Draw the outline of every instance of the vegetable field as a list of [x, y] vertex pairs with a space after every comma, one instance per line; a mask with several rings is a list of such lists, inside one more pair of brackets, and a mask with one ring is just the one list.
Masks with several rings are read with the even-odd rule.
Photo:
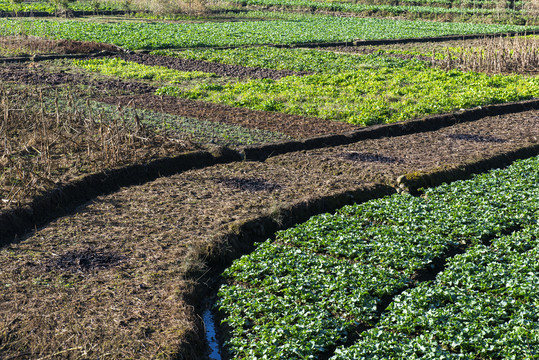
[[[224, 104], [236, 107], [244, 107], [255, 110], [270, 111], [363, 125], [395, 122], [477, 106], [530, 99], [539, 96], [539, 81], [534, 77], [525, 77], [518, 75], [488, 75], [476, 72], [448, 71], [433, 68], [424, 62], [391, 58], [381, 55], [359, 55], [339, 54], [314, 50], [278, 49], [266, 47], [216, 51], [212, 50], [193, 50], [182, 52], [157, 51], [152, 54], [168, 54], [186, 59], [201, 60], [234, 65], [244, 64], [255, 67], [316, 73], [312, 75], [293, 75], [275, 80], [265, 78], [240, 81], [230, 78], [217, 78], [216, 74], [200, 72], [185, 72], [127, 62], [119, 59], [75, 61], [76, 65], [95, 72], [127, 78], [138, 78], [161, 81], [161, 85], [156, 91], [157, 95], [172, 96]], [[197, 78], [206, 80], [193, 82], [188, 80]]]
[[14, 35], [25, 34], [50, 38], [102, 42], [114, 44], [131, 50], [142, 49], [176, 48], [222, 46], [235, 46], [261, 44], [294, 44], [343, 41], [406, 38], [483, 33], [501, 33], [511, 31], [523, 31], [533, 28], [523, 26], [462, 23], [434, 23], [423, 21], [390, 20], [383, 19], [323, 16], [290, 14], [286, 19], [269, 21], [225, 22], [211, 22], [190, 24], [157, 22], [153, 23], [136, 22], [107, 23], [86, 21], [28, 20], [0, 19], [0, 35]]
[[[534, 285], [537, 281], [536, 241], [539, 182], [539, 158], [534, 158], [467, 180], [427, 190], [423, 198], [399, 195], [341, 209], [335, 214], [317, 216], [291, 229], [277, 233], [274, 240], [260, 244], [254, 252], [237, 261], [223, 273], [228, 283], [220, 288], [218, 305], [230, 334], [227, 347], [234, 358], [315, 358], [346, 342], [355, 332], [373, 326], [382, 313], [382, 319], [376, 326], [359, 335], [358, 341], [350, 347], [338, 347], [334, 359], [395, 358], [403, 354], [415, 358], [474, 358], [479, 357], [504, 358], [517, 353], [528, 359], [537, 355], [537, 317]], [[450, 259], [447, 267], [433, 282], [421, 280], [421, 274], [460, 247], [467, 252]], [[389, 298], [393, 300], [385, 312], [384, 307]]]

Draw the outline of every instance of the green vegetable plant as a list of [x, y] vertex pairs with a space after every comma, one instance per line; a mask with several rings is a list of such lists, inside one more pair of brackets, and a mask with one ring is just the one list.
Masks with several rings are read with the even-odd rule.
[[[527, 359], [536, 358], [539, 345], [538, 289], [539, 250], [539, 158], [535, 157], [467, 180], [426, 190], [424, 198], [397, 195], [342, 208], [335, 214], [318, 215], [301, 224], [276, 234], [275, 238], [259, 245], [254, 252], [237, 260], [223, 273], [227, 283], [219, 290], [217, 304], [230, 335], [226, 345], [232, 358], [313, 359], [337, 345], [333, 360], [356, 359], [398, 359], [404, 356], [414, 359], [439, 359], [513, 358], [512, 353]], [[457, 246], [469, 246], [469, 251], [450, 259], [444, 271], [432, 282], [423, 282], [414, 287], [414, 274], [431, 266], [435, 258], [442, 257]], [[374, 326], [363, 333], [353, 346], [344, 346], [350, 334], [363, 326]], [[379, 321], [382, 299], [395, 297]]]

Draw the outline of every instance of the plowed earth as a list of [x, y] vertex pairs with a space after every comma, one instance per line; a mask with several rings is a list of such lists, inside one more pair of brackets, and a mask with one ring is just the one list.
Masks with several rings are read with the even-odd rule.
[[5, 37], [0, 37], [0, 56], [17, 56], [24, 55], [47, 54], [84, 54], [93, 53], [101, 51], [118, 51], [117, 46], [102, 43], [88, 42], [69, 40], [54, 40], [28, 36], [9, 36]]
[[[490, 118], [456, 125], [436, 131], [364, 141], [349, 145], [280, 155], [261, 162], [241, 162], [189, 171], [97, 198], [74, 214], [57, 220], [23, 240], [0, 250], [0, 282], [6, 284], [0, 295], [0, 357], [9, 358], [22, 354], [29, 358], [60, 356], [67, 359], [84, 358], [157, 358], [161, 357], [200, 358], [202, 328], [196, 309], [200, 301], [193, 285], [204, 268], [204, 256], [212, 255], [225, 234], [235, 231], [242, 222], [264, 215], [277, 214], [279, 209], [291, 204], [306, 203], [315, 199], [370, 188], [376, 183], [394, 183], [396, 176], [415, 170], [432, 171], [442, 167], [454, 167], [536, 143], [539, 136], [539, 110]], [[83, 267], [89, 261], [95, 261], [99, 266]]]

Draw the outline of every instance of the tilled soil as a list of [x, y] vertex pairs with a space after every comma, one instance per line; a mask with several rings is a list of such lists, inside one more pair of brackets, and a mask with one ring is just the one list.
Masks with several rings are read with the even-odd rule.
[[115, 91], [122, 90], [137, 94], [144, 93], [155, 93], [156, 87], [136, 81], [128, 81], [110, 78], [111, 79], [95, 79], [91, 74], [58, 72], [49, 72], [45, 70], [45, 66], [39, 63], [29, 62], [31, 63], [19, 63], [0, 66], [0, 81], [4, 82], [11, 81], [19, 84], [48, 86], [52, 87], [60, 85], [88, 85], [99, 89]]
[[298, 139], [335, 133], [343, 133], [359, 129], [359, 126], [346, 123], [286, 114], [275, 112], [267, 112], [200, 101], [147, 94], [135, 96], [117, 96], [103, 98], [99, 101], [115, 105], [128, 106], [156, 111], [203, 120], [243, 126], [250, 128], [267, 130], [280, 133]]
[[161, 66], [182, 71], [201, 71], [209, 73], [214, 73], [221, 76], [240, 78], [247, 78], [262, 79], [264, 78], [277, 80], [283, 77], [294, 75], [306, 75], [311, 73], [305, 72], [297, 72], [286, 70], [276, 70], [252, 67], [247, 67], [236, 65], [230, 65], [214, 62], [210, 62], [198, 60], [193, 60], [164, 56], [141, 54], [122, 54], [117, 56], [127, 61], [131, 61], [150, 66]]
[[[266, 215], [279, 214], [278, 210], [291, 204], [310, 203], [316, 199], [368, 188], [372, 183], [394, 183], [397, 176], [413, 171], [431, 171], [444, 167], [453, 167], [536, 143], [539, 136], [539, 110], [517, 114], [486, 118], [474, 122], [459, 124], [437, 131], [364, 141], [349, 145], [280, 155], [261, 162], [241, 162], [190, 171], [100, 197], [71, 216], [59, 219], [20, 242], [0, 250], [0, 280], [5, 286], [0, 295], [0, 357], [8, 358], [23, 352], [29, 357], [50, 357], [61, 353], [63, 358], [104, 357], [116, 359], [132, 357], [141, 358], [174, 357], [197, 358], [192, 351], [200, 344], [198, 335], [204, 333], [194, 307], [198, 305], [193, 289], [205, 264], [204, 256], [218, 257], [213, 252], [225, 234], [236, 231], [240, 223]], [[123, 260], [87, 271], [57, 267], [45, 272], [42, 264], [51, 264], [51, 258], [81, 258], [89, 249], [99, 249], [99, 254], [112, 254]]]
[[29, 36], [8, 36], [4, 37], [0, 37], [0, 55], [19, 55], [26, 54], [30, 55], [41, 54], [85, 54], [94, 53], [102, 51], [118, 51], [118, 47], [114, 45], [93, 42], [89, 42], [70, 40], [58, 40], [46, 39]]

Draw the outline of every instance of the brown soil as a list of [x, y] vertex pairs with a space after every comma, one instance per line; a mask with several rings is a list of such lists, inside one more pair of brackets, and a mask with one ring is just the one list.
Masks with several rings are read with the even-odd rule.
[[76, 106], [76, 99], [68, 93], [61, 95], [53, 91], [48, 100], [56, 102], [56, 108], [44, 110], [47, 93], [37, 89], [6, 87], [0, 86], [0, 111], [3, 115], [3, 126], [0, 126], [0, 169], [0, 215], [9, 209], [26, 206], [39, 196], [51, 190], [61, 188], [82, 176], [112, 168], [138, 163], [145, 163], [156, 159], [192, 151], [200, 148], [182, 135], [171, 131], [158, 133], [146, 128], [142, 125], [137, 126], [136, 119], [122, 113], [122, 109], [112, 110], [108, 113], [95, 110], [84, 115], [85, 106], [90, 104]]
[[24, 55], [47, 54], [85, 54], [94, 53], [102, 51], [118, 51], [118, 47], [111, 45], [102, 43], [88, 42], [69, 40], [52, 40], [29, 36], [25, 37], [21, 36], [8, 36], [6, 37], [0, 37], [0, 56], [17, 56]]
[[[0, 250], [0, 282], [5, 286], [0, 296], [0, 358], [23, 354], [28, 357], [96, 358], [103, 357], [114, 359], [171, 357], [198, 358], [193, 352], [200, 343], [201, 325], [195, 309], [200, 300], [192, 297], [208, 257], [218, 262], [220, 254], [217, 249], [225, 234], [237, 231], [242, 223], [266, 215], [284, 224], [292, 220], [279, 217], [279, 209], [298, 203], [309, 204], [320, 198], [368, 188], [370, 182], [394, 183], [397, 176], [415, 170], [431, 171], [445, 167], [455, 167], [477, 159], [496, 155], [537, 142], [539, 135], [539, 110], [524, 113], [488, 118], [473, 122], [459, 124], [437, 131], [364, 141], [351, 145], [285, 154], [270, 158], [264, 162], [241, 162], [190, 171], [100, 197], [71, 216], [57, 220], [19, 243]], [[114, 265], [76, 272], [58, 267], [45, 272], [40, 264], [48, 264], [55, 255], [79, 258], [90, 249], [124, 258]], [[263, 237], [269, 230], [253, 222], [253, 231]]]
[[361, 127], [346, 123], [273, 112], [266, 112], [199, 101], [147, 94], [138, 96], [107, 97], [99, 100], [106, 103], [125, 106], [129, 105], [138, 108], [153, 110], [186, 117], [193, 117], [197, 119], [235, 125], [240, 125], [245, 127], [272, 131], [280, 133], [299, 139], [328, 134], [349, 132]]
[[6, 82], [8, 81], [20, 84], [33, 85], [44, 85], [52, 87], [65, 84], [70, 85], [88, 85], [102, 90], [107, 89], [116, 93], [120, 90], [127, 91], [131, 93], [151, 93], [155, 92], [156, 88], [150, 85], [139, 82], [131, 81], [126, 81], [112, 78], [106, 79], [97, 79], [90, 74], [78, 73], [56, 72], [48, 72], [45, 64], [31, 62], [30, 63], [12, 64], [0, 66], [0, 81]]
[[285, 70], [276, 70], [235, 65], [230, 65], [219, 63], [185, 59], [164, 56], [141, 54], [121, 54], [119, 57], [127, 61], [131, 61], [150, 66], [161, 66], [182, 71], [201, 71], [209, 73], [214, 73], [221, 76], [240, 78], [249, 78], [260, 79], [265, 78], [278, 80], [283, 77], [294, 75], [305, 75], [309, 72], [297, 72]]

